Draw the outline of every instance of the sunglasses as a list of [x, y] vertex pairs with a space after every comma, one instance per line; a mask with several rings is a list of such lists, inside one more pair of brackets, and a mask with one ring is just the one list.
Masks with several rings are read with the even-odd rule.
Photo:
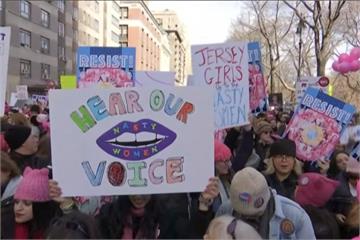
[[233, 238], [231, 239], [236, 239], [235, 232], [236, 227], [237, 223], [237, 221], [235, 217], [228, 226], [227, 229], [227, 233]]

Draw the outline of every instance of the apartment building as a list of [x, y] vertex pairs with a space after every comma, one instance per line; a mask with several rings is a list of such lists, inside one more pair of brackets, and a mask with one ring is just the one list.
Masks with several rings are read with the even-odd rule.
[[70, 74], [74, 72], [75, 68], [73, 57], [77, 47], [77, 43], [73, 37], [77, 30], [76, 17], [77, 1], [69, 1], [61, 0], [53, 1], [49, 0], [45, 1], [33, 1], [21, 0], [7, 1], [1, 0], [0, 11], [0, 26], [11, 26], [11, 41], [8, 72], [7, 98], [9, 98], [10, 93], [15, 91], [17, 85], [28, 85], [28, 89], [30, 93], [34, 93], [43, 94], [51, 81], [58, 84], [59, 76], [63, 74]]
[[188, 75], [187, 68], [188, 63], [187, 62], [189, 52], [189, 48], [185, 36], [186, 36], [184, 28], [176, 13], [173, 11], [167, 9], [163, 11], [153, 11], [153, 13], [158, 22], [159, 25], [164, 29], [167, 34], [169, 39], [171, 52], [173, 52], [170, 65], [170, 71], [176, 72], [175, 78], [177, 85], [185, 85], [187, 76]]

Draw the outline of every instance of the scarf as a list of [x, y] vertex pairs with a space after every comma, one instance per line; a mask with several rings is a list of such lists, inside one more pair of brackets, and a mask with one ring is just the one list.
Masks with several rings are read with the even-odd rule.
[[44, 239], [44, 235], [42, 231], [39, 230], [33, 233], [32, 236], [30, 236], [29, 231], [29, 224], [27, 223], [19, 224], [21, 223], [16, 223], [15, 226], [14, 239], [31, 239], [29, 238], [36, 239]]
[[[128, 217], [128, 219], [132, 226], [129, 226], [128, 224], [124, 226], [123, 234], [121, 238], [122, 239], [137, 239], [142, 237], [142, 234], [140, 228], [142, 219], [145, 213], [145, 208], [141, 208], [135, 209], [136, 208], [131, 208], [131, 213]], [[137, 225], [139, 226], [134, 226], [134, 218], [136, 218], [140, 219], [140, 220]], [[134, 231], [135, 229], [135, 233]]]

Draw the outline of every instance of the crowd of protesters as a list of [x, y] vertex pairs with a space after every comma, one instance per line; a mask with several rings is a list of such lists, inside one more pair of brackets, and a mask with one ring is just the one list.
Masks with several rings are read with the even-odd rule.
[[[296, 158], [296, 142], [281, 138], [291, 117], [291, 113], [284, 112], [280, 109], [250, 117], [250, 125], [227, 129], [222, 140], [214, 140], [215, 177], [209, 176], [209, 182], [202, 193], [190, 193], [89, 197], [80, 196], [69, 198], [61, 197], [61, 187], [52, 179], [51, 156], [51, 130], [49, 120], [50, 110], [36, 105], [15, 109], [8, 109], [1, 121], [1, 238], [22, 239], [36, 238], [61, 239], [115, 238], [128, 239], [200, 239], [351, 239], [359, 236], [360, 174], [360, 163], [349, 157], [349, 146], [338, 144], [330, 159], [314, 159], [314, 162], [304, 162]], [[351, 124], [359, 124], [358, 119], [354, 117]]]

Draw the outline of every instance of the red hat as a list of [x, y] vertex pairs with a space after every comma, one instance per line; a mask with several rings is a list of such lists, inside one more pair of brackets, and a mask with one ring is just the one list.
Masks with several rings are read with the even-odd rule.
[[304, 173], [299, 177], [297, 190], [295, 192], [295, 201], [303, 206], [310, 205], [316, 207], [323, 207], [331, 197], [335, 191], [339, 184], [339, 182], [328, 178], [318, 173]]
[[232, 155], [231, 152], [231, 151], [225, 144], [218, 140], [215, 140], [214, 144], [215, 144], [214, 148], [215, 152], [215, 162], [220, 161], [226, 161], [230, 159]]

